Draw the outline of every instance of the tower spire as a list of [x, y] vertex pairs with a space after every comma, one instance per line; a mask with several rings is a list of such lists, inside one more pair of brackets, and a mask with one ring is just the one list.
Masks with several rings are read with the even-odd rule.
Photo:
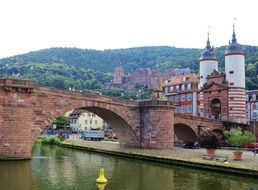
[[[233, 21], [233, 30], [232, 39], [232, 43], [236, 43], [237, 41], [235, 31], [235, 23]], [[236, 18], [233, 19], [236, 20]]]
[[208, 35], [207, 39], [207, 43], [206, 48], [208, 50], [212, 49], [211, 48], [209, 37], [209, 30], [207, 34]]

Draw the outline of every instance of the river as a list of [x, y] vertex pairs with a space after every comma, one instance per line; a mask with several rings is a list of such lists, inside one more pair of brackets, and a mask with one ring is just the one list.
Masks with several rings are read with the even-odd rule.
[[31, 160], [21, 161], [0, 161], [0, 190], [90, 190], [98, 190], [102, 188], [97, 186], [95, 181], [98, 176], [100, 166], [104, 165], [105, 171], [105, 175], [108, 180], [108, 182], [104, 188], [106, 190], [258, 190], [258, 179], [243, 177], [187, 168], [138, 160], [112, 156], [54, 146], [38, 145], [34, 145], [33, 150], [33, 155]]

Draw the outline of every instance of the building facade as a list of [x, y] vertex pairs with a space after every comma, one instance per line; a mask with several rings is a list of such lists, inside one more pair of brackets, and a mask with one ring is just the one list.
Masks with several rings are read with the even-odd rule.
[[249, 90], [251, 91], [246, 91], [246, 116], [249, 124], [252, 124], [253, 122], [258, 120], [258, 90]]
[[198, 87], [199, 81], [199, 76], [193, 73], [190, 73], [186, 74], [175, 76], [170, 79], [165, 81], [165, 83], [163, 83], [163, 88], [164, 96], [165, 96], [167, 100], [172, 101], [175, 103], [175, 113], [179, 113], [189, 115], [195, 116], [199, 116], [199, 107], [200, 103], [199, 98], [199, 91]]
[[108, 127], [107, 123], [101, 118], [97, 115], [95, 114], [84, 110], [76, 109], [77, 110], [73, 110], [69, 115], [70, 124], [71, 128], [75, 131], [90, 130], [106, 130]]

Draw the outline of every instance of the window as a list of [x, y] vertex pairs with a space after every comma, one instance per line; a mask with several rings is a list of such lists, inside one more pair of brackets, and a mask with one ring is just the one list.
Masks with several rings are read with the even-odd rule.
[[233, 110], [232, 106], [231, 108], [230, 106], [230, 110]]
[[233, 86], [234, 85], [233, 81], [231, 84], [230, 82], [230, 86]]
[[184, 91], [185, 89], [185, 84], [182, 84], [181, 86], [181, 90]]
[[234, 97], [230, 97], [230, 100], [234, 100]]
[[92, 120], [90, 120], [90, 124], [92, 124]]
[[174, 90], [174, 86], [171, 86], [170, 88], [170, 92], [173, 92]]
[[176, 92], [179, 92], [179, 85], [177, 85], [176, 88]]
[[168, 100], [170, 101], [174, 101], [174, 96], [168, 96]]
[[203, 77], [204, 76], [199, 77], [202, 79]]
[[92, 117], [95, 117], [96, 115], [97, 114], [92, 114]]
[[252, 97], [253, 101], [256, 101], [256, 94], [253, 94]]
[[186, 113], [187, 111], [187, 107], [186, 106], [182, 106], [181, 109], [181, 113]]
[[233, 74], [235, 72], [233, 71], [229, 71], [229, 74]]
[[188, 93], [187, 95], [187, 99], [188, 101], [192, 100], [192, 93]]
[[185, 101], [185, 94], [182, 94], [181, 97], [181, 101]]
[[192, 110], [192, 105], [188, 105], [187, 110], [187, 112], [190, 112], [191, 114]]
[[249, 96], [247, 94], [246, 96], [246, 101], [250, 100], [249, 99]]
[[90, 115], [92, 114], [88, 113], [88, 117], [92, 116]]
[[190, 83], [188, 84], [187, 85], [187, 89], [190, 90], [191, 90], [192, 86], [192, 84]]
[[88, 120], [85, 120], [85, 124], [88, 124]]
[[175, 98], [175, 102], [179, 102], [179, 95], [176, 95]]
[[97, 122], [99, 121], [95, 120], [95, 124], [99, 123]]
[[169, 87], [165, 87], [165, 92], [167, 95]]

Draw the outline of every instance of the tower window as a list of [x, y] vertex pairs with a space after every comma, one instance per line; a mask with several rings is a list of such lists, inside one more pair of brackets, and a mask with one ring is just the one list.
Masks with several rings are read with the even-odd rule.
[[203, 78], [203, 76], [200, 77]]
[[233, 86], [234, 85], [233, 81], [231, 84], [230, 82], [230, 86]]
[[235, 72], [233, 71], [229, 71], [229, 74], [233, 74]]

